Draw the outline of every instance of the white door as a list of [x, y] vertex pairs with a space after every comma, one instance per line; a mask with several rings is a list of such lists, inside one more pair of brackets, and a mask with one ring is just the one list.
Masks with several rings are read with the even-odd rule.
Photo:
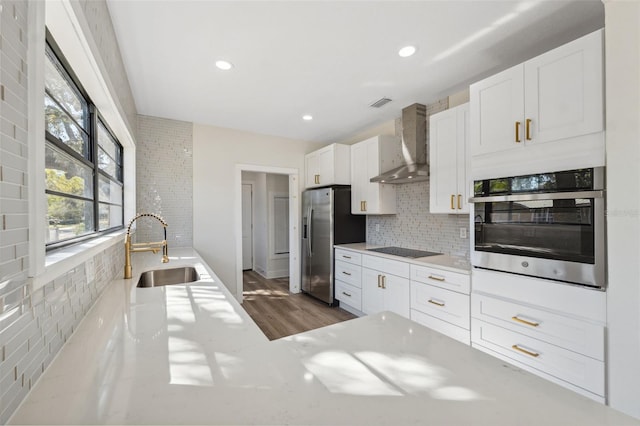
[[366, 156], [366, 144], [359, 143], [351, 146], [351, 202], [352, 200], [351, 209], [352, 214], [364, 214], [364, 188], [366, 184], [367, 177], [366, 176], [367, 171]]
[[252, 237], [252, 184], [242, 184], [242, 270], [249, 270], [253, 269], [253, 261], [252, 254], [253, 250]]
[[525, 93], [525, 119], [529, 121], [530, 130], [526, 142], [540, 143], [589, 134], [603, 130], [603, 93], [602, 32], [598, 31], [526, 62], [524, 71]]
[[457, 183], [458, 154], [457, 145], [457, 109], [450, 109], [430, 116], [430, 141], [429, 145], [431, 170], [430, 187], [430, 213], [456, 213]]
[[465, 104], [456, 108], [457, 112], [457, 176], [457, 195], [456, 205], [458, 213], [469, 213], [468, 194], [470, 183], [467, 181], [468, 177], [468, 170], [470, 166], [469, 139], [470, 114], [469, 105]]
[[399, 277], [389, 274], [383, 274], [383, 279], [382, 283], [383, 287], [384, 306], [384, 310], [388, 310], [396, 313], [406, 318], [410, 318], [410, 281], [405, 278]]
[[364, 188], [365, 193], [364, 198], [365, 202], [364, 209], [367, 214], [375, 214], [380, 212], [380, 184], [370, 182], [370, 179], [380, 174], [380, 152], [379, 143], [377, 139], [366, 142], [366, 160], [367, 174], [365, 178], [366, 184]]
[[384, 294], [381, 285], [381, 273], [372, 269], [362, 268], [362, 311], [366, 314], [374, 314], [384, 310]]
[[522, 147], [524, 139], [524, 87], [523, 82], [524, 76], [523, 65], [517, 65], [470, 86], [471, 130], [472, 138], [471, 142], [473, 155], [478, 155], [509, 150]]

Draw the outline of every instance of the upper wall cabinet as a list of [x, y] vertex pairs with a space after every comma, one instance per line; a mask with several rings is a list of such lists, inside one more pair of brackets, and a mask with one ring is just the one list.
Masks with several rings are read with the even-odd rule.
[[399, 167], [401, 162], [400, 143], [395, 136], [377, 136], [351, 146], [351, 182], [352, 214], [396, 214], [396, 190], [394, 185], [375, 183], [370, 182], [370, 179], [396, 167]]
[[603, 48], [603, 31], [599, 30], [472, 85], [470, 89], [471, 126], [470, 138], [473, 160], [474, 177], [493, 177], [481, 175], [488, 169], [504, 169], [506, 174], [539, 172], [604, 165]]
[[464, 104], [430, 116], [430, 137], [429, 141], [430, 175], [430, 212], [455, 214], [460, 213], [469, 213], [468, 194], [469, 183], [467, 179], [468, 157], [467, 143], [469, 122], [469, 104]]
[[310, 188], [331, 185], [350, 185], [350, 145], [332, 144], [304, 156], [305, 158], [305, 170], [306, 168], [305, 180], [306, 188]]

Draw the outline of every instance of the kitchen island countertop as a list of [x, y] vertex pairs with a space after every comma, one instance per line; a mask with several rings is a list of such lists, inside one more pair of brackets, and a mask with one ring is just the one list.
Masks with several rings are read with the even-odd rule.
[[[384, 312], [269, 342], [209, 267], [190, 249], [173, 249], [170, 264], [158, 265], [158, 257], [148, 253], [134, 255], [134, 280], [116, 279], [110, 284], [11, 419], [12, 424], [345, 424], [382, 425], [455, 424], [609, 425], [640, 424], [636, 420], [394, 314]], [[194, 264], [202, 279], [192, 284], [139, 289], [133, 286], [142, 270]]]

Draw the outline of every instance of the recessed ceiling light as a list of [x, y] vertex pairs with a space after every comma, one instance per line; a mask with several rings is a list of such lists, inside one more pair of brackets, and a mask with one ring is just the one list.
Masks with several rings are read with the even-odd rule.
[[215, 63], [216, 67], [220, 69], [221, 70], [229, 70], [234, 67], [232, 66], [234, 65], [229, 62], [224, 60], [217, 60]]
[[404, 57], [408, 57], [413, 55], [416, 51], [416, 47], [412, 46], [405, 46], [398, 51], [399, 56]]
[[313, 118], [312, 116], [307, 114], [302, 117], [303, 120], [307, 121], [311, 121]]

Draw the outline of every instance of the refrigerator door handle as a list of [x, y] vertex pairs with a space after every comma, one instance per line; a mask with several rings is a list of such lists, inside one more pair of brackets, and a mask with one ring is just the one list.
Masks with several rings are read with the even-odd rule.
[[312, 257], [313, 255], [313, 208], [311, 207], [309, 208], [308, 231], [308, 248], [309, 256]]

